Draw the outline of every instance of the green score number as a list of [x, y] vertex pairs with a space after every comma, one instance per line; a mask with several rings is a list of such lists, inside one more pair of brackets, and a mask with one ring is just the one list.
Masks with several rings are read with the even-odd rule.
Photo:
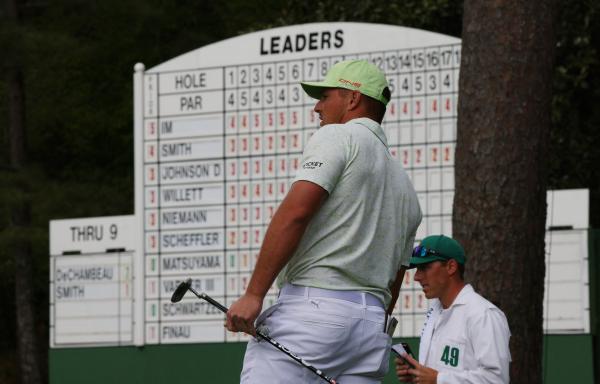
[[445, 347], [442, 354], [441, 360], [445, 365], [449, 365], [455, 368], [458, 364], [459, 358], [459, 349], [454, 347], [446, 346]]

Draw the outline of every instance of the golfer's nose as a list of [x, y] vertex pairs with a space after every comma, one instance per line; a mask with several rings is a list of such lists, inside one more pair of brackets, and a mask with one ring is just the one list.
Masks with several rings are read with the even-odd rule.
[[315, 112], [320, 113], [320, 112], [322, 109], [322, 102], [320, 99], [315, 105], [314, 110]]

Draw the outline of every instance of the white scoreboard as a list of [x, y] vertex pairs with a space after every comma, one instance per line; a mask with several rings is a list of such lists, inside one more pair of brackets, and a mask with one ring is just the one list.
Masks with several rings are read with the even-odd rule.
[[590, 314], [588, 237], [589, 219], [589, 189], [574, 189], [571, 190], [547, 191], [547, 212], [545, 246], [546, 253], [545, 257], [546, 267], [544, 305], [544, 329], [545, 333], [564, 334], [578, 334], [590, 332]]
[[[384, 71], [390, 83], [392, 95], [383, 125], [393, 154], [404, 166], [413, 180], [424, 214], [418, 237], [431, 233], [451, 233], [451, 214], [454, 185], [453, 174], [460, 40], [453, 37], [397, 26], [354, 23], [323, 23], [285, 27], [252, 33], [213, 44], [182, 55], [148, 70], [141, 64], [135, 65], [135, 88], [136, 173], [136, 212], [140, 212], [140, 234], [145, 276], [142, 288], [145, 292], [143, 344], [236, 341], [245, 336], [224, 332], [223, 315], [190, 295], [178, 304], [169, 303], [169, 297], [179, 282], [191, 276], [197, 289], [228, 305], [243, 293], [253, 270], [267, 225], [286, 193], [298, 167], [304, 145], [320, 123], [313, 109], [316, 101], [303, 93], [299, 81], [321, 80], [334, 63], [347, 59], [362, 58], [372, 62]], [[396, 313], [401, 320], [397, 335], [414, 336], [419, 334], [427, 302], [408, 273]], [[274, 301], [277, 293], [273, 287], [266, 299], [266, 305]]]

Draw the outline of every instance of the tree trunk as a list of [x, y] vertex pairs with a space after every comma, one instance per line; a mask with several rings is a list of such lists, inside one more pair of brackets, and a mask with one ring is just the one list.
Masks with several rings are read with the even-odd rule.
[[555, 2], [551, 0], [502, 0], [490, 1], [468, 0], [464, 3], [463, 33], [458, 112], [458, 130], [456, 154], [456, 191], [454, 203], [453, 234], [464, 246], [467, 253], [466, 279], [484, 296], [500, 307], [507, 316], [511, 331], [511, 383], [542, 383], [542, 356], [544, 276], [545, 272], [544, 243], [546, 208], [547, 153], [550, 124], [552, 72], [554, 48]]
[[[31, 205], [27, 188], [23, 182], [19, 182], [14, 189], [17, 196], [11, 204], [11, 217], [10, 226], [14, 233], [9, 252], [13, 255], [15, 262], [15, 289], [17, 332], [17, 344], [20, 375], [22, 384], [41, 384], [37, 337], [35, 323], [33, 301], [32, 266], [33, 262], [30, 241], [27, 235], [31, 222]], [[18, 175], [24, 172], [27, 156], [25, 117], [25, 104], [23, 75], [19, 58], [13, 58], [6, 73], [7, 77], [9, 112], [8, 141], [9, 145], [9, 166]], [[8, 21], [16, 25], [18, 24], [18, 9], [16, 0], [7, 0], [6, 5]]]

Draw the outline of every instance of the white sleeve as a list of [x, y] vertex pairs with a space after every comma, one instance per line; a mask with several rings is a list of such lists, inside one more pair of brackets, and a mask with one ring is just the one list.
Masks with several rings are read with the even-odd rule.
[[468, 325], [469, 333], [469, 339], [474, 351], [476, 360], [478, 365], [476, 369], [460, 371], [439, 371], [437, 381], [438, 384], [457, 384], [461, 383], [472, 384], [479, 384], [483, 383], [496, 384], [509, 384], [509, 370], [510, 358], [509, 343], [510, 333], [506, 318], [502, 312], [496, 308], [487, 308], [484, 314]]
[[316, 184], [323, 187], [330, 195], [338, 182], [346, 167], [348, 147], [347, 143], [348, 139], [339, 128], [339, 125], [327, 125], [317, 130], [309, 140], [305, 147], [300, 166], [295, 177], [294, 181], [305, 180]]

